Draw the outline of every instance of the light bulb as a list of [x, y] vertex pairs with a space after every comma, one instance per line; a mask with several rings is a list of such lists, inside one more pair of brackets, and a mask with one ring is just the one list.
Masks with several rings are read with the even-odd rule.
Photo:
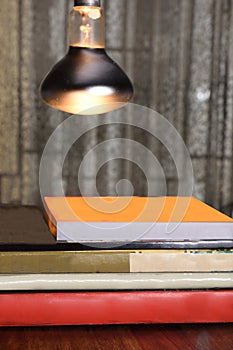
[[69, 48], [68, 52], [64, 58], [58, 62], [45, 78], [41, 85], [41, 96], [44, 102], [50, 106], [68, 113], [88, 115], [106, 113], [127, 104], [131, 99], [133, 95], [133, 88], [129, 79], [123, 71], [107, 54], [105, 50], [105, 22], [99, 0], [76, 0], [75, 5], [70, 13], [69, 30]]

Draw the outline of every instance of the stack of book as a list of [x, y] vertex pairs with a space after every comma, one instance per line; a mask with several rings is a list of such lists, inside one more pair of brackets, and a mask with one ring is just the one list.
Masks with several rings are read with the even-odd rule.
[[160, 198], [84, 198], [80, 197], [62, 198], [45, 198], [47, 213], [45, 222], [41, 210], [35, 207], [15, 207], [1, 206], [0, 211], [0, 325], [51, 325], [104, 324], [195, 322], [233, 322], [233, 220], [223, 214], [194, 198], [178, 198], [174, 197]]

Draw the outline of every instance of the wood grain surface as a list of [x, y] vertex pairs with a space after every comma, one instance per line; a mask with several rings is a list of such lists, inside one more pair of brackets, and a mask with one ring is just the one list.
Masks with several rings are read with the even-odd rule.
[[9, 350], [25, 350], [29, 349], [42, 350], [115, 350], [193, 350], [233, 350], [233, 324], [222, 324], [202, 325], [150, 325], [112, 326], [102, 326], [94, 327], [90, 326], [82, 327], [59, 327], [37, 328], [0, 328], [0, 349]]

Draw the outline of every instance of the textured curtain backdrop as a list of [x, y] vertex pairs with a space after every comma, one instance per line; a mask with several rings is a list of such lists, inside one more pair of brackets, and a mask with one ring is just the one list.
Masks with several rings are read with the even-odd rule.
[[[195, 195], [222, 210], [232, 202], [233, 194], [233, 67], [233, 0], [105, 0], [105, 10], [107, 26], [107, 46], [109, 54], [128, 72], [135, 86], [135, 95], [134, 102], [151, 107], [166, 117], [177, 129], [183, 137], [191, 154], [195, 176]], [[62, 0], [1, 0], [0, 13], [0, 172], [0, 201], [4, 203], [38, 203], [40, 199], [38, 187], [38, 170], [41, 154], [47, 139], [58, 124], [67, 116], [44, 105], [40, 100], [38, 91], [41, 80], [53, 64], [65, 54], [67, 45], [67, 26], [68, 12], [72, 5], [72, 1]], [[129, 137], [136, 140], [152, 150], [160, 161], [167, 175], [169, 194], [175, 193], [176, 185], [175, 170], [165, 152], [150, 137], [140, 130], [111, 125], [93, 130], [81, 138], [70, 151], [64, 165], [64, 185], [68, 194], [78, 194], [77, 179], [77, 170], [83, 155], [101, 141], [116, 137]], [[110, 195], [115, 193], [115, 184], [122, 178], [128, 178], [135, 185], [135, 194], [145, 195], [147, 190], [145, 175], [134, 164], [121, 160], [108, 162], [100, 171], [97, 178], [98, 189], [101, 194]], [[87, 194], [92, 194], [96, 162], [95, 158], [86, 171], [85, 189]], [[67, 142], [61, 134], [58, 150]], [[116, 145], [104, 151], [114, 156]], [[83, 122], [79, 118], [77, 123]]]

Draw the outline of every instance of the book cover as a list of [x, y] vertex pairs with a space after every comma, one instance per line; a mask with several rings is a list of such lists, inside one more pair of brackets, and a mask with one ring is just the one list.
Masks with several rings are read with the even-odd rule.
[[[194, 198], [182, 197], [108, 197], [46, 197], [45, 202], [48, 210], [49, 224], [51, 232], [56, 235], [57, 240], [70, 242], [74, 241], [81, 242], [89, 241], [110, 242], [129, 240], [135, 241], [139, 240], [200, 240], [211, 239], [216, 240], [218, 239], [233, 240], [233, 219], [223, 214], [202, 202]], [[171, 225], [169, 230], [168, 225]]]
[[38, 293], [0, 294], [0, 326], [28, 326], [69, 325], [91, 325], [114, 324], [167, 323], [176, 323], [233, 322], [233, 290], [219, 290], [215, 291], [145, 291], [123, 292], [94, 292]]
[[27, 251], [21, 252], [0, 252], [0, 274], [7, 274], [60, 273], [111, 273], [158, 272], [208, 272], [233, 271], [233, 250], [222, 250], [146, 250], [132, 251], [123, 250], [75, 251], [51, 251], [31, 252]]
[[52, 290], [136, 290], [149, 290], [192, 289], [212, 289], [216, 288], [220, 289], [233, 288], [233, 273], [226, 273], [222, 272], [214, 273], [183, 273], [178, 273], [96, 273], [84, 274], [80, 273], [74, 274], [73, 273], [63, 274], [0, 274], [0, 291]]

